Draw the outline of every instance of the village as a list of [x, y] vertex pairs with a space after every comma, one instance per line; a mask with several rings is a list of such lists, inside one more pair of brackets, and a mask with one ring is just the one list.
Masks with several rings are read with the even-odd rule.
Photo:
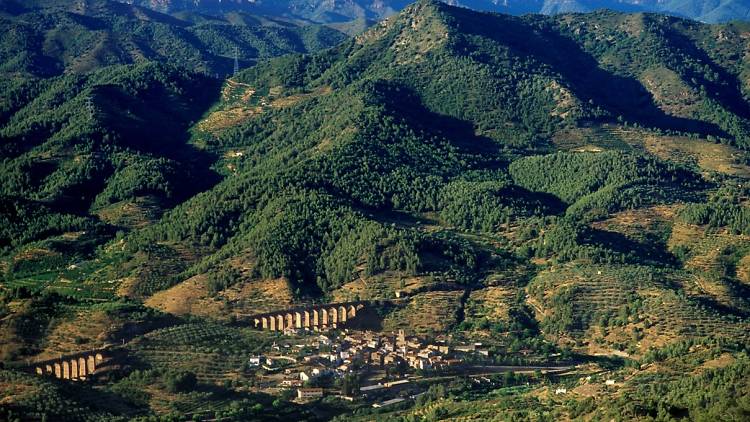
[[[441, 335], [429, 340], [418, 336], [407, 336], [403, 330], [390, 333], [344, 329], [335, 331], [319, 332], [301, 341], [281, 344], [274, 343], [267, 355], [251, 357], [249, 364], [257, 368], [260, 375], [259, 389], [270, 392], [294, 390], [297, 402], [313, 400], [328, 395], [335, 395], [347, 400], [363, 399], [372, 401], [389, 395], [403, 395], [405, 390], [418, 395], [419, 390], [409, 386], [411, 380], [430, 374], [456, 373], [466, 368], [468, 362], [477, 363], [490, 356], [490, 351], [480, 343], [453, 344], [448, 336]], [[384, 402], [373, 402], [374, 407], [392, 404], [402, 401], [400, 396]], [[289, 329], [285, 333], [291, 335], [299, 334], [298, 330]]]

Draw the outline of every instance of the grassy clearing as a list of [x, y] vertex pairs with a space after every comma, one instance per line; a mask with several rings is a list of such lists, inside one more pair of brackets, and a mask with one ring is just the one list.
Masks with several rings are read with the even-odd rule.
[[104, 222], [111, 225], [124, 228], [129, 230], [142, 228], [151, 224], [158, 220], [164, 210], [161, 203], [156, 197], [150, 196], [145, 197], [138, 197], [128, 201], [122, 201], [96, 211], [95, 214]]

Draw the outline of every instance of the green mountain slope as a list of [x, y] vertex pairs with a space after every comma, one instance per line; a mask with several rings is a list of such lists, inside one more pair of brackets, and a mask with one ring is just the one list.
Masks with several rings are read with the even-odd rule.
[[[153, 64], [128, 67], [112, 67], [83, 76], [71, 75], [26, 83], [11, 91], [3, 105], [2, 144], [3, 195], [7, 233], [3, 236], [2, 245], [6, 247], [17, 242], [37, 239], [60, 231], [42, 224], [47, 211], [49, 219], [68, 218], [66, 213], [86, 214], [90, 207], [98, 208], [139, 195], [151, 194], [166, 202], [177, 201], [193, 193], [197, 187], [187, 187], [182, 182], [191, 175], [196, 177], [206, 170], [195, 167], [196, 155], [183, 151], [187, 128], [215, 98], [216, 81], [193, 74]], [[67, 231], [82, 230], [91, 225], [86, 223], [61, 225]], [[77, 220], [84, 221], [90, 217], [78, 216]]]
[[6, 35], [0, 46], [3, 74], [9, 77], [27, 73], [44, 77], [70, 72], [81, 73], [109, 65], [139, 63], [151, 60], [166, 62], [209, 74], [224, 76], [232, 72], [235, 52], [244, 68], [259, 59], [295, 52], [308, 52], [332, 46], [347, 38], [342, 33], [325, 27], [299, 26], [289, 23], [278, 24], [239, 15], [197, 21], [183, 20], [146, 9], [113, 2], [96, 0], [83, 2], [54, 2], [39, 8], [20, 9], [0, 17], [0, 27]]
[[[658, 12], [685, 17], [705, 22], [724, 22], [750, 19], [750, 7], [742, 0], [600, 0], [444, 0], [447, 4], [479, 10], [513, 14], [519, 15], [529, 13], [555, 14], [577, 12], [589, 12], [602, 9], [607, 9], [624, 12]], [[317, 22], [341, 22], [359, 18], [380, 19], [390, 16], [406, 7], [411, 2], [404, 0], [388, 0], [382, 1], [360, 0], [337, 1], [283, 0], [245, 2], [209, 0], [193, 1], [169, 0], [156, 2], [148, 0], [129, 0], [125, 2], [151, 8], [164, 12], [173, 12], [181, 10], [195, 10], [216, 14], [234, 10], [242, 10], [279, 16], [292, 16], [311, 20]]]
[[[92, 213], [117, 202], [138, 197], [136, 209], [155, 219], [163, 210], [211, 184], [212, 177], [202, 156], [184, 148], [188, 126], [198, 119], [219, 94], [215, 74], [231, 72], [235, 48], [244, 67], [261, 58], [328, 47], [345, 38], [344, 34], [322, 27], [306, 27], [255, 20], [238, 21], [239, 16], [196, 22], [186, 21], [145, 9], [107, 1], [70, 2], [2, 3], [6, 13], [0, 19], [5, 35], [0, 48], [4, 92], [0, 117], [2, 144], [2, 173], [9, 176], [3, 184], [5, 230], [2, 248], [65, 232], [101, 227]], [[212, 75], [202, 78], [187, 71], [174, 69], [178, 67]], [[181, 182], [187, 180], [205, 181], [188, 187]], [[155, 61], [168, 63], [166, 67], [155, 65]], [[137, 67], [118, 66], [137, 62]]]
[[[681, 20], [644, 15], [629, 16], [605, 13], [590, 16], [591, 23], [538, 17], [520, 18], [484, 15], [422, 2], [386, 24], [322, 55], [286, 58], [260, 65], [242, 74], [229, 88], [233, 93], [198, 126], [192, 142], [225, 158], [218, 163], [228, 175], [219, 185], [171, 211], [161, 222], [134, 235], [129, 242], [137, 248], [156, 242], [196, 243], [220, 249], [190, 271], [200, 271], [245, 250], [251, 254], [261, 277], [286, 277], [305, 294], [330, 294], [364, 267], [365, 273], [407, 271], [406, 275], [444, 272], [446, 279], [476, 284], [479, 259], [472, 251], [463, 262], [444, 261], [447, 245], [439, 235], [419, 233], [403, 224], [390, 231], [383, 213], [436, 214], [437, 222], [447, 218], [456, 228], [493, 230], [520, 223], [530, 216], [552, 216], [567, 208], [566, 219], [541, 248], [528, 245], [539, 256], [654, 262], [649, 257], [633, 255], [585, 226], [589, 219], [630, 208], [698, 199], [711, 184], [694, 169], [642, 155], [638, 148], [624, 142], [620, 152], [573, 154], [528, 158], [522, 156], [553, 151], [551, 140], [571, 127], [646, 127], [653, 136], [691, 134], [743, 149], [748, 148], [746, 88], [729, 84], [731, 75], [744, 71], [712, 51], [699, 50], [688, 38], [726, 29], [701, 27]], [[672, 89], [673, 80], [696, 95], [678, 104], [660, 103], [660, 89]], [[638, 24], [644, 28], [633, 35], [629, 24]], [[389, 247], [403, 243], [396, 258]], [[715, 54], [716, 60], [702, 64], [709, 54]], [[633, 58], [616, 64], [612, 57]], [[665, 251], [659, 259], [672, 260]]]

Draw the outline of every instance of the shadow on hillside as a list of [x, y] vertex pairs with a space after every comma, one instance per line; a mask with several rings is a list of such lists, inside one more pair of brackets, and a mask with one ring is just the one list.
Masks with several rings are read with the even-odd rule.
[[455, 14], [460, 15], [461, 30], [466, 33], [490, 39], [509, 48], [512, 53], [532, 63], [537, 62], [546, 67], [560, 73], [575, 95], [580, 100], [601, 106], [615, 116], [622, 116], [628, 121], [638, 122], [651, 127], [697, 133], [704, 135], [728, 136], [720, 127], [713, 123], [668, 115], [656, 106], [650, 93], [637, 79], [613, 74], [601, 68], [595, 57], [585, 51], [577, 43], [548, 27], [546, 22], [540, 21], [535, 25], [520, 18], [501, 15], [477, 15], [468, 11], [456, 10]]
[[394, 81], [378, 80], [373, 89], [378, 99], [387, 109], [388, 113], [407, 123], [408, 126], [424, 133], [426, 139], [432, 139], [436, 140], [445, 139], [455, 148], [459, 154], [474, 154], [480, 156], [484, 159], [478, 168], [488, 169], [501, 168], [507, 165], [508, 161], [499, 159], [500, 155], [504, 151], [502, 145], [489, 137], [477, 135], [473, 123], [450, 116], [433, 112], [426, 108], [419, 96], [412, 88]]
[[578, 240], [583, 244], [599, 246], [629, 256], [636, 258], [637, 261], [644, 263], [654, 263], [665, 264], [671, 266], [676, 266], [678, 262], [677, 258], [667, 250], [666, 245], [653, 239], [648, 242], [638, 242], [627, 237], [620, 233], [596, 229], [589, 229], [583, 238]]
[[55, 380], [51, 380], [51, 382], [58, 384], [61, 392], [70, 399], [74, 403], [65, 403], [71, 405], [79, 404], [86, 407], [94, 412], [100, 412], [113, 414], [119, 416], [131, 418], [145, 414], [145, 410], [136, 403], [120, 395], [101, 388], [94, 388], [90, 385], [85, 383], [73, 383], [69, 381]]
[[717, 64], [715, 60], [698, 47], [688, 38], [682, 34], [669, 28], [667, 39], [671, 45], [683, 51], [688, 55], [693, 57], [697, 57], [700, 63], [706, 63], [712, 72], [717, 75], [716, 82], [706, 79], [703, 74], [696, 73], [692, 73], [686, 76], [695, 79], [706, 87], [705, 95], [719, 102], [730, 111], [744, 118], [750, 118], [750, 108], [739, 88], [743, 85], [736, 77]]
[[721, 315], [730, 316], [734, 316], [740, 318], [746, 318], [750, 317], [750, 312], [748, 300], [750, 297], [750, 288], [741, 284], [732, 282], [731, 280], [724, 279], [722, 281], [730, 291], [730, 294], [733, 299], [730, 304], [721, 303], [713, 297], [708, 295], [696, 296], [690, 298], [706, 309], [710, 309]]
[[210, 168], [215, 160], [213, 154], [199, 149], [188, 143], [190, 137], [189, 128], [214, 104], [219, 100], [221, 81], [213, 79], [196, 77], [190, 84], [184, 87], [185, 95], [176, 97], [167, 92], [163, 85], [159, 85], [137, 96], [132, 96], [113, 86], [99, 86], [95, 92], [94, 101], [105, 110], [103, 120], [117, 138], [115, 142], [126, 148], [157, 157], [163, 157], [178, 162], [183, 175], [189, 183], [176, 183], [178, 189], [170, 199], [168, 206], [176, 204], [201, 191], [208, 189], [220, 181], [220, 175]]
[[382, 312], [387, 312], [393, 305], [389, 303], [384, 303], [386, 304], [368, 306], [357, 312], [356, 318], [348, 322], [346, 326], [348, 328], [358, 330], [382, 331], [383, 327], [383, 321]]

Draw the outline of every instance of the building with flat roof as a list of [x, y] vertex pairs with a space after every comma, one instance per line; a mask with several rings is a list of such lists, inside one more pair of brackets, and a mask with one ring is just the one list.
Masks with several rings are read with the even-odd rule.
[[318, 398], [323, 396], [323, 388], [297, 388], [297, 399], [309, 399]]
[[371, 407], [378, 408], [384, 407], [392, 405], [405, 401], [405, 399], [400, 397], [398, 398], [391, 399], [380, 403], [374, 403]]

